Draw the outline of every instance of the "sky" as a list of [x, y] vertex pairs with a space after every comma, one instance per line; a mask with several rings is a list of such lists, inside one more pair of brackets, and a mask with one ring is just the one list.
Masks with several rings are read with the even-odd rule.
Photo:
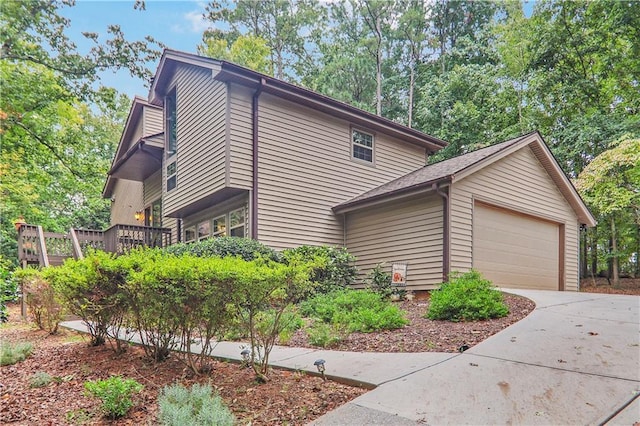
[[[134, 10], [134, 0], [113, 0], [107, 1], [77, 0], [75, 6], [62, 8], [60, 14], [70, 19], [70, 26], [66, 34], [76, 43], [80, 52], [86, 52], [92, 45], [82, 37], [82, 32], [94, 32], [99, 34], [99, 40], [103, 41], [107, 39], [107, 27], [111, 24], [120, 25], [126, 39], [130, 41], [142, 40], [145, 36], [150, 35], [170, 48], [187, 52], [196, 53], [196, 47], [201, 41], [202, 34], [211, 24], [205, 22], [202, 16], [206, 3], [202, 1], [176, 1], [146, 0], [146, 11]], [[143, 81], [131, 76], [126, 70], [116, 73], [109, 71], [101, 74], [103, 84], [115, 88], [131, 97], [138, 95], [145, 97], [149, 92]], [[146, 65], [155, 73], [157, 62]]]

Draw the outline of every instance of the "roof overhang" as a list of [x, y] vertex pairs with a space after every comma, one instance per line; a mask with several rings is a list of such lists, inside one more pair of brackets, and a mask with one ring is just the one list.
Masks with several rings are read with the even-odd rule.
[[143, 138], [138, 141], [114, 163], [108, 173], [110, 178], [125, 179], [136, 181], [143, 181], [151, 175], [161, 168], [164, 149], [154, 144], [147, 144], [145, 139]]

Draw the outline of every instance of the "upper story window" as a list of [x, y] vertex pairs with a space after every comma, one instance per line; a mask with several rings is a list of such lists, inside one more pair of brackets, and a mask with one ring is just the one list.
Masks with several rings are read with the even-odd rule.
[[373, 163], [373, 149], [374, 139], [373, 135], [363, 132], [358, 130], [352, 129], [352, 154], [353, 158], [361, 160], [368, 162]]
[[166, 171], [167, 175], [166, 176], [166, 191], [169, 192], [177, 186], [177, 164], [175, 160], [167, 165]]
[[166, 141], [167, 147], [166, 151], [168, 156], [174, 155], [177, 151], [177, 114], [176, 91], [174, 88], [167, 96], [165, 101], [166, 123]]

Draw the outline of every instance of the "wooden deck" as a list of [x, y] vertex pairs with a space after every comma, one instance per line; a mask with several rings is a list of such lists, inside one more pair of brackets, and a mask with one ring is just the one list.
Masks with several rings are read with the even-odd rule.
[[91, 248], [119, 254], [124, 253], [133, 248], [141, 246], [152, 247], [165, 247], [171, 244], [171, 230], [167, 228], [159, 228], [129, 225], [114, 225], [104, 231], [96, 230], [71, 229], [68, 234], [49, 232], [45, 232], [41, 226], [25, 224], [21, 226], [18, 241], [18, 257], [22, 265], [37, 264], [41, 266], [60, 265], [66, 258], [82, 258]]

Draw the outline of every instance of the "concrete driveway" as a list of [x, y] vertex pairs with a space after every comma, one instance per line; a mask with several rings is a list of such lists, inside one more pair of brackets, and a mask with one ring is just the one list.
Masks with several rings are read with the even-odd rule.
[[[430, 354], [433, 358], [431, 365], [415, 362], [414, 371], [401, 374], [382, 383], [375, 389], [317, 420], [316, 425], [351, 424], [555, 424], [612, 424], [631, 425], [640, 419], [640, 297], [633, 296], [504, 289], [509, 292], [528, 297], [536, 302], [536, 308], [529, 316], [462, 354]], [[391, 356], [387, 360], [389, 370], [407, 369], [420, 354], [384, 354]], [[368, 354], [360, 354], [364, 360]]]

